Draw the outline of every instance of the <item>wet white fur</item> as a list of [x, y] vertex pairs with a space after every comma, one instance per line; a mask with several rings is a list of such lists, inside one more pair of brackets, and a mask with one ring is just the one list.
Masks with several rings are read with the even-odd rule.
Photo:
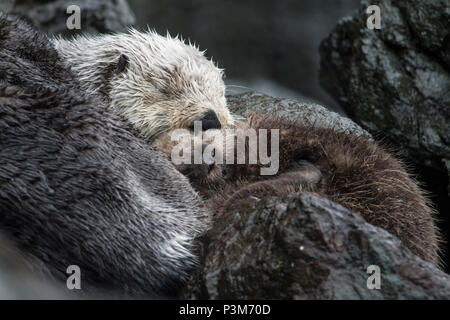
[[[82, 36], [69, 40], [58, 38], [52, 40], [56, 48], [81, 81], [82, 88], [94, 94], [100, 94], [141, 133], [148, 138], [152, 138], [161, 133], [176, 128], [186, 128], [208, 110], [214, 110], [223, 127], [232, 123], [232, 118], [226, 104], [223, 72], [194, 45], [185, 43], [180, 37], [162, 36], [153, 31], [143, 32], [132, 29], [125, 34]], [[129, 65], [125, 71], [111, 76], [105, 79], [108, 69], [117, 63], [121, 54], [125, 54], [129, 59]]]

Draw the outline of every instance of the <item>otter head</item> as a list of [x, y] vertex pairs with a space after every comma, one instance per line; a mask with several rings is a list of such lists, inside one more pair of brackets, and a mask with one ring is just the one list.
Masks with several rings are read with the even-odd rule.
[[123, 115], [141, 133], [148, 138], [154, 138], [159, 134], [177, 128], [190, 128], [195, 120], [203, 121], [203, 130], [214, 128], [224, 128], [233, 121], [226, 104], [223, 72], [196, 47], [176, 37], [169, 36], [164, 37], [152, 31], [144, 32], [131, 30], [126, 34], [81, 36], [71, 40], [57, 38], [52, 40], [55, 48], [80, 81], [81, 87], [89, 93], [98, 94]]
[[231, 116], [226, 104], [223, 71], [205, 57], [203, 52], [177, 38], [161, 36], [153, 32], [143, 33], [131, 30], [130, 34], [115, 36], [118, 38], [113, 51], [116, 56], [109, 68], [108, 85], [107, 90], [112, 106], [118, 110], [142, 133], [148, 138], [153, 138], [163, 132], [178, 128], [193, 128], [195, 121], [201, 121], [203, 130], [223, 128], [231, 122]]

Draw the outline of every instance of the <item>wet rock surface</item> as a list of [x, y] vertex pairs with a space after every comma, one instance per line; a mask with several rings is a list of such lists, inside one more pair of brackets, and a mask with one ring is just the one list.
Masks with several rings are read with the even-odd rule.
[[[381, 30], [371, 30], [366, 27], [367, 14], [364, 10], [373, 3], [363, 0], [358, 12], [351, 17], [343, 19], [322, 43], [320, 48], [321, 60], [320, 80], [324, 88], [336, 98], [353, 120], [372, 133], [381, 133], [392, 142], [403, 149], [408, 157], [418, 165], [442, 172], [448, 172], [444, 164], [450, 160], [450, 75], [449, 71], [450, 39], [448, 28], [450, 13], [447, 0], [396, 1], [384, 0], [378, 2], [381, 12]], [[447, 174], [442, 174], [441, 184], [447, 185]]]
[[[125, 32], [127, 27], [135, 24], [135, 17], [125, 0], [77, 0], [69, 2], [62, 0], [44, 1], [37, 3], [37, 1], [25, 0], [1, 6], [0, 9], [10, 13], [24, 18], [30, 22], [40, 30], [50, 34], [60, 34], [66, 36], [88, 33], [92, 33]], [[69, 5], [76, 5], [80, 7], [81, 19], [81, 30], [69, 30], [66, 25], [67, 18], [72, 14], [66, 12]]]
[[371, 137], [369, 133], [363, 129], [353, 121], [334, 112], [327, 109], [321, 105], [303, 102], [292, 99], [278, 98], [272, 97], [261, 93], [251, 92], [227, 96], [228, 106], [231, 112], [235, 114], [243, 117], [254, 112], [271, 115], [285, 117], [291, 119], [301, 119], [310, 123], [315, 126], [333, 128], [338, 131]]
[[[339, 205], [311, 194], [304, 193], [283, 198], [260, 199], [250, 198], [243, 200], [237, 208], [227, 213], [217, 221], [212, 228], [201, 240], [202, 263], [200, 267], [194, 274], [182, 294], [182, 298], [195, 299], [450, 299], [450, 276], [414, 255], [393, 236], [384, 230], [368, 224], [361, 218]], [[381, 273], [381, 288], [372, 290], [367, 287], [368, 276], [367, 268], [371, 265], [379, 266]]]

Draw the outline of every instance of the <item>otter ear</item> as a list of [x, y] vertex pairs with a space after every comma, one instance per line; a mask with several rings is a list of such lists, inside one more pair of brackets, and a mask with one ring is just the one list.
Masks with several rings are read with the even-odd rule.
[[115, 73], [120, 73], [124, 71], [127, 67], [129, 63], [129, 59], [125, 54], [121, 54], [117, 63], [115, 67]]

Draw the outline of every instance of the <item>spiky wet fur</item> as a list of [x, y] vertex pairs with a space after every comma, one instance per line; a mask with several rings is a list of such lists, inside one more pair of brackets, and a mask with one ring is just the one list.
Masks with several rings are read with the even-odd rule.
[[[132, 29], [126, 34], [83, 36], [69, 40], [59, 38], [53, 39], [53, 44], [65, 61], [80, 80], [82, 88], [93, 94], [99, 94], [109, 102], [111, 106], [131, 122], [136, 129], [146, 137], [151, 139], [161, 133], [176, 128], [186, 128], [208, 110], [213, 110], [224, 128], [233, 121], [226, 104], [223, 72], [196, 47], [186, 43], [178, 37], [162, 36], [153, 31], [142, 32]], [[129, 64], [125, 70], [117, 74], [113, 70], [121, 54], [125, 54], [129, 60]]]

